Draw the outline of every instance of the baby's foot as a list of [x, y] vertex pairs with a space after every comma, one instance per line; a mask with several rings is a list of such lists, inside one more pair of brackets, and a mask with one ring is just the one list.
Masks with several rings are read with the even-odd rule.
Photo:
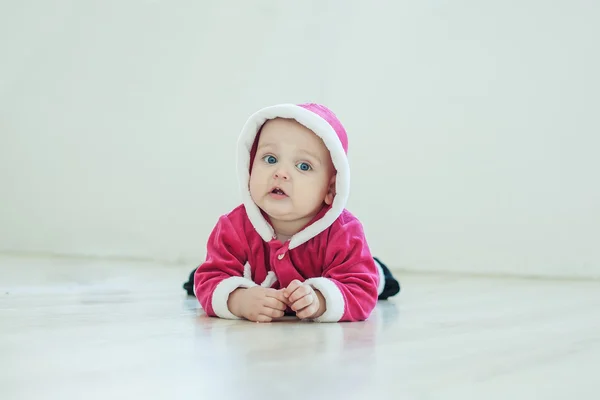
[[400, 285], [398, 281], [394, 278], [389, 268], [378, 259], [374, 257], [375, 262], [380, 266], [383, 271], [385, 279], [384, 287], [382, 293], [379, 294], [378, 299], [380, 300], [384, 300], [397, 294], [400, 292]]

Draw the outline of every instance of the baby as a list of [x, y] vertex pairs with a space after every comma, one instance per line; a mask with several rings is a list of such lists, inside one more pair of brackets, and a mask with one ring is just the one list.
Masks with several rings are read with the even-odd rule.
[[371, 255], [360, 221], [345, 209], [349, 193], [348, 139], [344, 128], [333, 112], [319, 104], [284, 104], [265, 108], [252, 115], [244, 126], [238, 141], [238, 174], [244, 203], [219, 219], [208, 240], [206, 260], [193, 272], [193, 291], [207, 315], [230, 319], [245, 319], [258, 322], [269, 322], [291, 313], [300, 319], [322, 322], [360, 321], [368, 318], [379, 299], [384, 299], [399, 292], [399, 285], [386, 267]]

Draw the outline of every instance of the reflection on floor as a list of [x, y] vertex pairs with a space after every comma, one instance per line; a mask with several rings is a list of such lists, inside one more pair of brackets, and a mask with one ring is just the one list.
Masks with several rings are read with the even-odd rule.
[[206, 318], [195, 299], [186, 297], [181, 287], [190, 267], [57, 259], [33, 259], [2, 257], [0, 261], [0, 399], [95, 399], [120, 398], [261, 399], [319, 399], [340, 396], [344, 399], [388, 398], [421, 399], [598, 399], [600, 388], [597, 372], [600, 368], [600, 283], [476, 278], [398, 274], [404, 291], [391, 301], [381, 302], [370, 319], [362, 323], [321, 324], [299, 322], [292, 318], [268, 325]]

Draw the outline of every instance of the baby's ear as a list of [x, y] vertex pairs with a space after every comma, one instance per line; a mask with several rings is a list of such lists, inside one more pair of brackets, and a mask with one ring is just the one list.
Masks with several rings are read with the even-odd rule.
[[324, 200], [327, 205], [331, 205], [335, 196], [336, 178], [336, 174], [334, 174], [329, 181], [328, 190], [325, 196]]

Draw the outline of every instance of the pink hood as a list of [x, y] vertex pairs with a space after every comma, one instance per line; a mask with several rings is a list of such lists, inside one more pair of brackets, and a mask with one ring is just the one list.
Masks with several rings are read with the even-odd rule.
[[288, 248], [292, 249], [306, 242], [328, 228], [341, 214], [345, 208], [349, 196], [350, 180], [350, 171], [347, 157], [348, 147], [348, 139], [345, 129], [333, 112], [323, 105], [311, 103], [307, 104], [284, 104], [267, 107], [256, 112], [249, 118], [243, 128], [238, 140], [237, 168], [240, 188], [244, 205], [248, 216], [252, 224], [263, 240], [268, 242], [274, 238], [274, 231], [250, 196], [249, 185], [251, 154], [255, 140], [262, 126], [267, 120], [277, 118], [288, 118], [293, 119], [311, 130], [322, 139], [330, 153], [333, 164], [337, 172], [336, 183], [336, 195], [330, 208], [323, 214], [322, 218], [312, 223], [292, 237]]

